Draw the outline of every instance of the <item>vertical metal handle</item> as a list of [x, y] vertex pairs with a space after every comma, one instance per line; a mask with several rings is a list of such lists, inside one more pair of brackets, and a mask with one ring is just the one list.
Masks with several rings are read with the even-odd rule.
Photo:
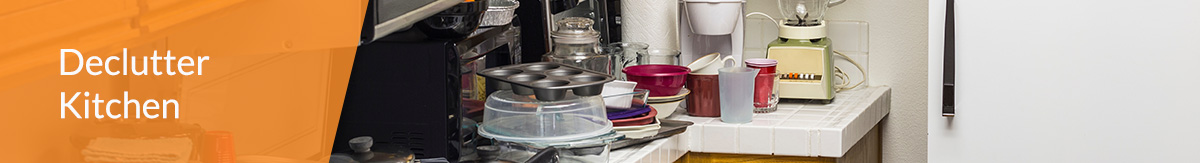
[[955, 81], [955, 54], [954, 5], [954, 0], [947, 0], [944, 36], [944, 46], [943, 73], [942, 113], [942, 116], [947, 117], [953, 117], [955, 114], [955, 91], [954, 87]]

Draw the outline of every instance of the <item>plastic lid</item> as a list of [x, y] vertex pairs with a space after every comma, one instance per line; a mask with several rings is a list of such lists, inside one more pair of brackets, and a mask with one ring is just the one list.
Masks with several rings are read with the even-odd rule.
[[753, 59], [749, 59], [745, 60], [745, 62], [748, 66], [759, 67], [772, 67], [777, 65], [779, 61], [772, 59], [757, 58]]

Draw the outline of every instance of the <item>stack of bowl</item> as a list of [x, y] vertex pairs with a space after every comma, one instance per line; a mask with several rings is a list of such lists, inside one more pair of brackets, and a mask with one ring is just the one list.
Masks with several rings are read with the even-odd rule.
[[683, 100], [691, 92], [683, 87], [686, 80], [686, 75], [692, 71], [687, 67], [675, 65], [638, 65], [636, 66], [627, 67], [622, 70], [626, 75], [629, 81], [638, 82], [636, 88], [642, 89], [646, 89], [650, 91], [647, 103], [658, 110], [657, 118], [660, 119], [668, 117], [678, 108]]
[[606, 103], [614, 104], [616, 105], [608, 105], [606, 109], [608, 119], [612, 122], [614, 130], [618, 133], [623, 134], [628, 138], [640, 138], [655, 135], [659, 127], [657, 122], [656, 117], [661, 114], [647, 103], [649, 90], [643, 89], [635, 89], [633, 92], [627, 93], [608, 95], [603, 96]]

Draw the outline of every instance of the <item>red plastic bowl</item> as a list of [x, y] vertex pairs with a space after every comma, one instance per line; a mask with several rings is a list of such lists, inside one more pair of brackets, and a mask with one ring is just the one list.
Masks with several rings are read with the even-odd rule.
[[649, 124], [654, 122], [655, 118], [658, 113], [654, 107], [650, 107], [650, 112], [637, 116], [629, 118], [623, 119], [611, 120], [614, 127], [627, 126], [636, 126]]
[[686, 82], [686, 76], [691, 70], [687, 67], [675, 65], [638, 65], [624, 68], [622, 71], [626, 74], [628, 80], [638, 83], [636, 88], [641, 89], [646, 89], [650, 91], [649, 96], [670, 96], [677, 95]]

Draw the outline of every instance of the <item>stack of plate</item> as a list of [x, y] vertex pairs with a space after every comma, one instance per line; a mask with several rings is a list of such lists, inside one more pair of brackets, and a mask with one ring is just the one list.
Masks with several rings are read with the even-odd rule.
[[623, 111], [608, 113], [608, 118], [612, 123], [614, 127], [627, 126], [637, 126], [650, 124], [654, 122], [658, 113], [653, 107], [643, 107], [645, 108], [632, 109], [625, 111]]
[[656, 120], [649, 124], [636, 126], [624, 126], [614, 127], [617, 133], [624, 134], [626, 138], [643, 138], [651, 136], [657, 134], [661, 126], [659, 121]]
[[647, 103], [654, 108], [656, 108], [659, 113], [656, 117], [659, 119], [664, 119], [671, 115], [674, 111], [678, 109], [682, 102], [685, 98], [691, 91], [685, 88], [684, 88], [676, 95], [670, 96], [648, 97]]

